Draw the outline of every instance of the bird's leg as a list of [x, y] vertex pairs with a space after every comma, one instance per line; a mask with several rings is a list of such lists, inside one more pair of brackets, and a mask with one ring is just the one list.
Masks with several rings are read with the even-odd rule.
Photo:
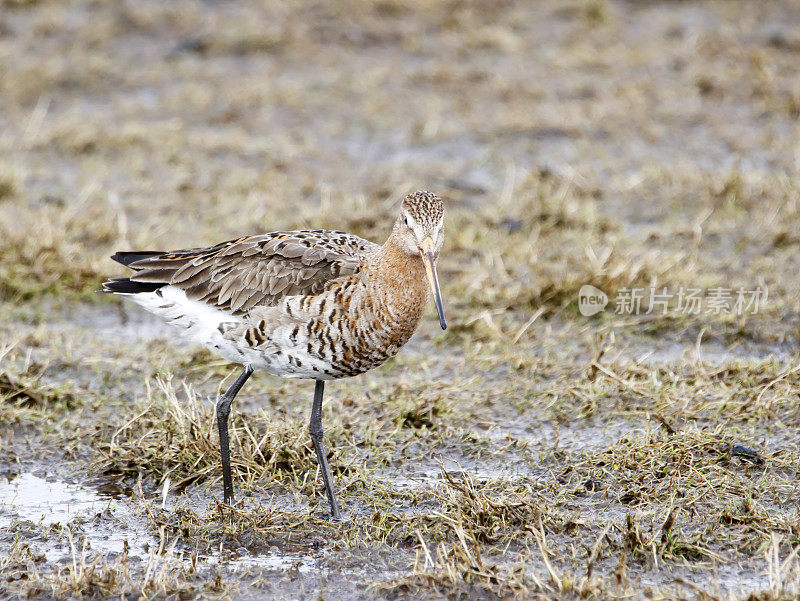
[[314, 398], [309, 426], [309, 430], [315, 450], [318, 462], [330, 504], [332, 517], [337, 520], [342, 518], [335, 497], [331, 477], [329, 472], [325, 448], [323, 441], [323, 431], [321, 419], [322, 415], [322, 402], [324, 387], [324, 380], [316, 380]]
[[220, 450], [223, 472], [224, 502], [229, 505], [234, 502], [233, 485], [231, 472], [228, 427], [228, 419], [230, 412], [232, 402], [244, 384], [253, 372], [253, 369], [249, 366], [245, 366], [243, 371], [236, 380], [219, 400], [216, 405], [217, 417], [220, 445]]

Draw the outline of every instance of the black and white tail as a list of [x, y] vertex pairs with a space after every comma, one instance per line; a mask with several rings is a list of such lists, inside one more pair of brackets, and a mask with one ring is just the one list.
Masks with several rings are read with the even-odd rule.
[[[123, 295], [182, 331], [185, 337], [191, 341], [204, 345], [232, 361], [241, 361], [241, 354], [234, 347], [231, 341], [224, 339], [219, 326], [223, 323], [238, 322], [242, 319], [221, 309], [196, 300], [189, 299], [184, 290], [167, 282], [143, 282], [127, 278], [111, 278], [103, 283], [103, 291]], [[147, 252], [119, 252], [113, 255], [112, 259], [136, 271], [136, 262], [143, 259], [157, 257], [165, 253], [149, 251]]]

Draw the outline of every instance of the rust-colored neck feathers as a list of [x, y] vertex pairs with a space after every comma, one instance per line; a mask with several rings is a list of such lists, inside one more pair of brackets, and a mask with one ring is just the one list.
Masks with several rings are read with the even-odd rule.
[[396, 229], [380, 249], [367, 260], [364, 270], [368, 278], [371, 290], [388, 314], [382, 317], [410, 337], [422, 316], [428, 296], [429, 290], [424, 266], [419, 255], [407, 253], [403, 247]]

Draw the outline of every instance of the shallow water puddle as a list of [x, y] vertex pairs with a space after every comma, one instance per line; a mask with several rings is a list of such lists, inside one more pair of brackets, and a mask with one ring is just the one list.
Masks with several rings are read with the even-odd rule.
[[[134, 511], [120, 494], [99, 492], [92, 488], [56, 480], [50, 480], [26, 473], [0, 478], [0, 531], [9, 528], [14, 522], [29, 521], [44, 527], [72, 524], [74, 532], [85, 535], [88, 547], [93, 553], [108, 554], [121, 554], [127, 549], [128, 556], [146, 559], [153, 548], [158, 546], [158, 540], [148, 532], [145, 518]], [[319, 553], [284, 552], [276, 548], [263, 553], [254, 554], [223, 549], [218, 556], [204, 555], [197, 558], [208, 563], [234, 567], [303, 572], [310, 571], [316, 564]], [[71, 556], [72, 551], [58, 535], [48, 539], [38, 539], [36, 545], [50, 562]]]
[[87, 512], [100, 512], [107, 508], [114, 499], [110, 496], [101, 496], [84, 487], [59, 481], [49, 481], [31, 474], [22, 474], [17, 476], [7, 476], [5, 480], [0, 481], [0, 527], [7, 527], [13, 519], [26, 520], [45, 525], [64, 524], [76, 517]]
[[299, 573], [308, 573], [315, 567], [319, 555], [296, 552], [285, 552], [278, 550], [272, 550], [262, 553], [255, 554], [247, 553], [239, 555], [233, 552], [223, 553], [222, 557], [205, 557], [206, 561], [210, 564], [229, 565], [233, 567], [250, 568], [258, 568], [270, 570], [293, 571]]
[[638, 362], [651, 365], [671, 364], [686, 361], [695, 362], [700, 361], [714, 365], [721, 365], [734, 361], [760, 361], [773, 357], [778, 360], [787, 360], [791, 355], [789, 350], [778, 345], [771, 345], [767, 347], [741, 345], [737, 347], [729, 347], [722, 344], [706, 343], [701, 345], [681, 343], [660, 344], [657, 348], [637, 348], [626, 353]]
[[[90, 488], [57, 480], [49, 480], [30, 474], [21, 474], [17, 476], [8, 476], [0, 482], [0, 528], [7, 528], [15, 521], [29, 521], [42, 526], [66, 525], [77, 519], [91, 549], [95, 552], [121, 554], [128, 546], [130, 555], [146, 555], [145, 548], [150, 539], [144, 524], [132, 511], [117, 501], [119, 495], [99, 493]], [[59, 541], [42, 541], [41, 549], [49, 559], [63, 557], [64, 551]], [[92, 520], [96, 515], [109, 511], [112, 519]]]

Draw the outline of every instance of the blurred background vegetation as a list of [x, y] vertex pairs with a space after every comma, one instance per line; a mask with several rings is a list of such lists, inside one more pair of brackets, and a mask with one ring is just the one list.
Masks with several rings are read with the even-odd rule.
[[593, 283], [610, 294], [629, 285], [769, 286], [773, 321], [768, 333], [737, 323], [727, 325], [756, 337], [782, 340], [797, 334], [798, 203], [797, 184], [800, 101], [798, 7], [796, 2], [430, 2], [301, 2], [143, 2], [6, 2], [0, 17], [0, 247], [0, 299], [11, 303], [71, 298], [97, 301], [97, 282], [117, 269], [106, 257], [115, 249], [193, 247], [248, 233], [307, 226], [349, 230], [382, 242], [402, 194], [425, 187], [448, 199], [448, 241], [442, 257], [443, 282], [454, 317], [464, 323], [484, 309], [521, 325], [541, 306], [549, 312], [570, 306], [581, 283]]
[[[800, 2], [794, 1], [482, 0], [218, 1], [210, 0], [0, 0], [0, 425], [0, 474], [44, 471], [70, 481], [96, 476], [138, 486], [148, 513], [139, 518], [156, 543], [168, 533], [184, 552], [240, 545], [254, 556], [273, 545], [305, 548], [338, 598], [374, 598], [374, 585], [390, 596], [445, 597], [733, 599], [795, 599], [800, 586], [798, 557], [780, 563], [800, 542], [797, 520], [800, 372], [796, 366], [800, 305]], [[102, 280], [124, 270], [107, 258], [116, 250], [199, 247], [246, 234], [303, 227], [341, 228], [382, 243], [404, 195], [419, 188], [434, 191], [446, 200], [446, 241], [438, 267], [451, 329], [439, 332], [431, 309], [416, 338], [386, 367], [330, 387], [325, 410], [335, 476], [351, 522], [332, 525], [315, 503], [321, 499], [306, 435], [308, 384], [254, 377], [234, 426], [238, 483], [251, 503], [226, 525], [209, 503], [219, 486], [211, 399], [231, 367], [198, 349], [181, 352], [144, 313], [96, 292]], [[259, 598], [265, 581], [290, 596], [322, 586], [315, 573], [278, 582], [269, 570], [222, 580], [207, 562], [155, 584], [137, 580], [146, 570], [117, 563], [66, 573], [27, 546], [67, 545], [64, 532], [20, 522], [0, 534], [0, 595], [198, 595], [225, 595], [241, 584], [243, 598]], [[576, 291], [591, 283], [611, 296], [629, 287], [768, 288], [769, 302], [755, 314], [579, 314]], [[183, 493], [161, 513], [152, 505], [171, 482]], [[94, 521], [94, 527], [128, 531], [113, 511]], [[66, 525], [91, 537], [90, 524]]]

